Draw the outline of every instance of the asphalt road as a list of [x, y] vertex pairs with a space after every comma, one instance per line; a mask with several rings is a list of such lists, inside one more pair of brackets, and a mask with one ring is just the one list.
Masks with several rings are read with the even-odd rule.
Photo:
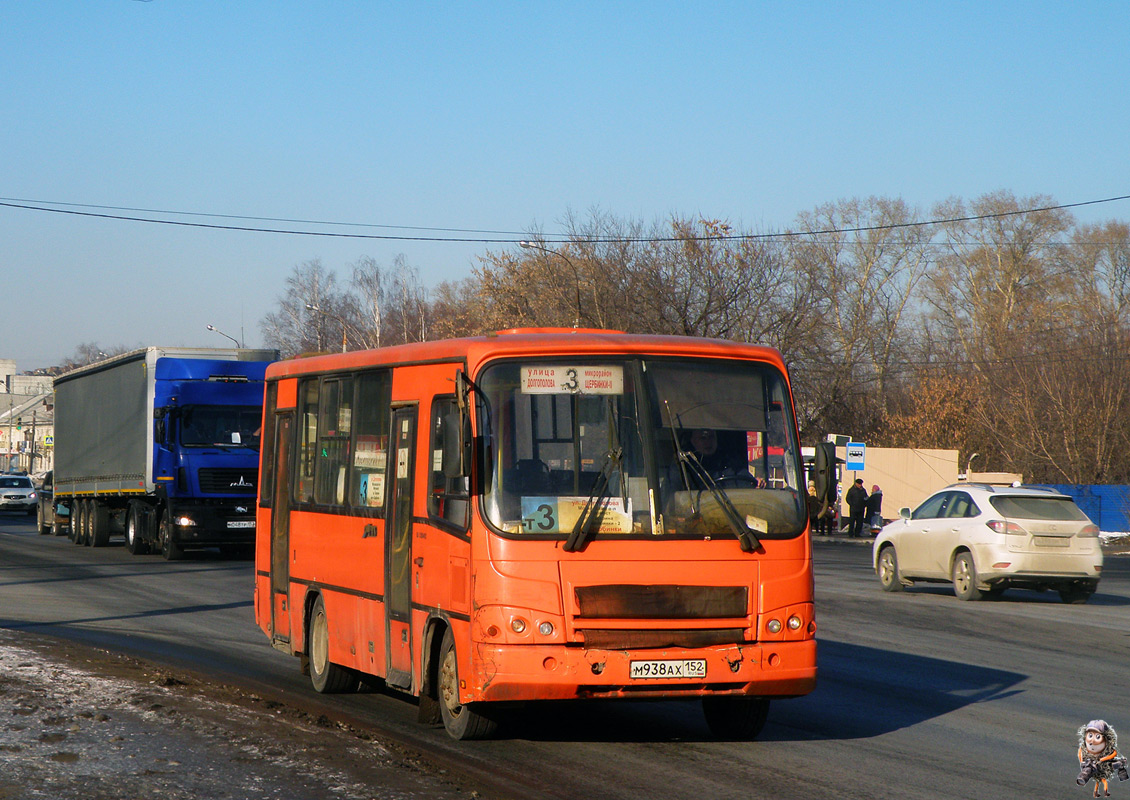
[[[712, 740], [695, 702], [537, 706], [513, 722], [495, 742], [455, 743], [441, 729], [418, 725], [414, 704], [397, 695], [377, 693], [335, 697], [317, 696], [299, 673], [297, 660], [271, 649], [252, 619], [252, 563], [206, 556], [175, 563], [130, 555], [118, 544], [98, 549], [76, 547], [63, 538], [39, 536], [26, 518], [0, 516], [0, 628], [51, 635], [119, 651], [250, 687], [289, 703], [356, 723], [482, 785], [482, 797], [721, 798], [967, 798], [1090, 795], [1076, 785], [1076, 728], [1096, 716], [1130, 731], [1127, 668], [1130, 658], [1130, 558], [1110, 556], [1099, 591], [1086, 606], [1061, 605], [1056, 594], [1010, 591], [999, 600], [963, 604], [947, 586], [917, 588], [898, 594], [882, 593], [869, 566], [869, 546], [816, 543], [819, 658], [818, 689], [805, 698], [773, 703], [765, 731], [755, 743], [723, 743]], [[1130, 787], [1112, 785], [1114, 796]]]

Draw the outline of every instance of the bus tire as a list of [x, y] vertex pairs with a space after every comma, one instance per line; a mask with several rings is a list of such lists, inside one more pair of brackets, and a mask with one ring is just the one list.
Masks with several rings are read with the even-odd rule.
[[142, 531], [142, 508], [140, 504], [135, 502], [130, 504], [127, 514], [125, 537], [127, 550], [134, 555], [142, 555], [149, 552], [149, 544]]
[[494, 734], [498, 726], [497, 721], [486, 716], [472, 704], [461, 704], [459, 697], [459, 679], [454, 636], [449, 627], [444, 634], [440, 650], [438, 692], [441, 717], [446, 730], [451, 737], [457, 740], [466, 740], [488, 738]]
[[741, 696], [706, 696], [702, 701], [704, 715], [708, 726], [713, 734], [719, 739], [734, 741], [745, 741], [754, 739], [759, 735], [766, 724], [770, 701], [764, 698]]
[[309, 655], [309, 670], [312, 685], [317, 692], [326, 694], [333, 693], [347, 693], [357, 691], [359, 681], [356, 672], [329, 661], [329, 642], [328, 619], [324, 605], [323, 599], [320, 595], [316, 598], [311, 613], [307, 641], [307, 647]]

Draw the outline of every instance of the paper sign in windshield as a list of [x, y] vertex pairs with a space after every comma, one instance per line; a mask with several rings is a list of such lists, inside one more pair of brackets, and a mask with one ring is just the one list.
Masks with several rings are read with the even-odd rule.
[[[521, 497], [523, 531], [527, 533], [556, 533], [571, 532], [588, 500], [582, 497]], [[623, 498], [617, 496], [604, 499], [599, 510], [593, 513], [588, 530], [603, 533], [630, 533], [632, 529], [632, 517], [629, 508], [625, 509]]]
[[521, 371], [521, 391], [526, 394], [583, 394], [614, 395], [623, 394], [623, 366], [618, 365], [600, 366], [564, 366], [543, 365], [539, 366], [522, 366]]

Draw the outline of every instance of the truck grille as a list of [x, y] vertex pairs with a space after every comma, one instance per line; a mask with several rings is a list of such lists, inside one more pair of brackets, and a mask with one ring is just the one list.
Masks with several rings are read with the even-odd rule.
[[206, 468], [198, 470], [198, 479], [202, 493], [220, 494], [255, 495], [258, 481], [258, 469], [243, 470], [227, 468]]

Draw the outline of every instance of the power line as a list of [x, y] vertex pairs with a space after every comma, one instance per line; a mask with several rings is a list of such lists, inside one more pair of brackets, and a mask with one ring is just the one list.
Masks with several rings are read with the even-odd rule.
[[139, 213], [240, 220], [294, 224], [376, 228], [395, 230], [413, 230], [455, 233], [473, 233], [524, 236], [526, 232], [516, 231], [433, 227], [334, 221], [240, 215], [202, 212], [180, 211], [122, 206], [113, 206], [55, 201], [48, 201], [13, 198], [0, 198], [0, 201], [13, 204], [33, 204], [26, 207], [39, 206], [57, 206], [104, 211], [118, 211]]
[[[0, 197], [0, 207], [93, 218], [197, 228], [300, 236], [376, 240], [517, 245], [521, 240], [531, 238], [529, 233], [475, 229], [402, 226], [344, 222], [338, 222], [153, 210], [48, 201], [35, 201]], [[767, 240], [914, 228], [1015, 216], [1117, 202], [1130, 199], [1130, 194], [1101, 199], [978, 215], [951, 218], [846, 228], [831, 228], [812, 231], [786, 231], [774, 233], [655, 237], [630, 237], [580, 236], [539, 238], [544, 244], [595, 243], [667, 243], [705, 241]], [[234, 225], [114, 214], [109, 211], [190, 216], [310, 225], [350, 226], [440, 232], [485, 234], [477, 237], [459, 237], [393, 234], [372, 234]]]

